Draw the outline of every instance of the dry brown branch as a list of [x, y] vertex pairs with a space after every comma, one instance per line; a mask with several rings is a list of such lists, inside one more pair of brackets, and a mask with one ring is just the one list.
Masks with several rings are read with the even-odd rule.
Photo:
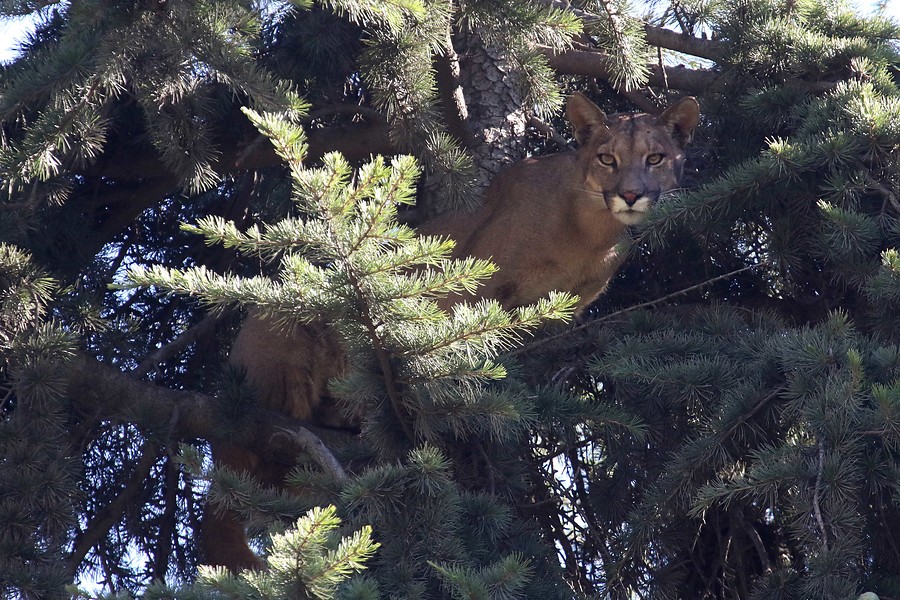
[[556, 145], [562, 151], [569, 149], [569, 142], [553, 127], [549, 124], [533, 116], [529, 118], [528, 125], [534, 129]]
[[338, 482], [343, 483], [348, 480], [348, 475], [343, 467], [320, 438], [304, 427], [296, 427], [292, 428], [284, 428], [276, 434], [272, 441], [272, 445], [277, 448], [282, 439], [287, 441], [286, 447], [296, 454], [295, 449], [299, 447]]
[[435, 56], [433, 61], [435, 70], [437, 88], [444, 110], [447, 131], [458, 140], [463, 147], [472, 148], [475, 142], [469, 123], [469, 114], [461, 82], [461, 74], [459, 57], [453, 46], [452, 40], [448, 30], [445, 42], [445, 49], [443, 53]]
[[721, 61], [725, 52], [725, 46], [721, 41], [695, 37], [645, 23], [644, 28], [647, 42], [652, 45], [697, 57], [717, 62]]

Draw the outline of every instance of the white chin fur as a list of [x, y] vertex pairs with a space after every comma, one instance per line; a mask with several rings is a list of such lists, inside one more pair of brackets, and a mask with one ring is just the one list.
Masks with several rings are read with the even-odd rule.
[[626, 225], [633, 225], [643, 220], [647, 211], [650, 206], [650, 199], [645, 196], [641, 197], [630, 207], [623, 198], [616, 196], [613, 197], [609, 207], [616, 219]]

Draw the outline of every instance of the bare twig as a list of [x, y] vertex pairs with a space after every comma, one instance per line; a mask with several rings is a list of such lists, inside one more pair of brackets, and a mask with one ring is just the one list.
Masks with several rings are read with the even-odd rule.
[[778, 397], [778, 395], [785, 391], [785, 386], [780, 386], [758, 401], [754, 407], [748, 412], [742, 413], [738, 419], [733, 423], [729, 429], [718, 436], [719, 440], [723, 442], [727, 440], [739, 427], [748, 421], [760, 411], [765, 406], [772, 400]]
[[276, 441], [279, 436], [284, 436], [291, 442], [293, 446], [301, 448], [308, 455], [330, 476], [339, 483], [343, 483], [348, 480], [348, 476], [344, 468], [319, 437], [314, 434], [308, 429], [304, 427], [295, 427], [290, 429], [284, 428], [275, 434]]
[[740, 508], [736, 508], [734, 512], [734, 517], [744, 533], [749, 538], [755, 549], [759, 559], [766, 573], [772, 572], [772, 564], [767, 553], [764, 542], [753, 524], [748, 522]]
[[540, 119], [533, 116], [529, 118], [528, 125], [532, 127], [547, 138], [557, 145], [560, 149], [565, 150], [569, 148], [569, 143], [554, 127]]
[[668, 77], [666, 71], [665, 64], [663, 60], [662, 52], [662, 48], [658, 46], [657, 51], [657, 63], [662, 72], [663, 80], [663, 85], [664, 89], [668, 90], [669, 88]]
[[732, 277], [741, 273], [767, 265], [767, 262], [761, 262], [720, 275], [653, 300], [637, 304], [614, 312], [599, 318], [576, 325], [558, 334], [541, 338], [508, 353], [507, 356], [514, 356], [525, 353], [552, 342], [565, 337], [575, 332], [607, 322], [621, 315], [645, 308], [652, 307], [724, 279]]
[[224, 318], [231, 313], [233, 309], [226, 309], [219, 312], [209, 314], [197, 324], [189, 328], [171, 342], [159, 348], [146, 357], [129, 375], [140, 379], [161, 363], [176, 355], [199, 337], [208, 333]]
[[156, 541], [156, 552], [154, 556], [152, 571], [154, 579], [163, 580], [167, 572], [169, 560], [173, 549], [173, 534], [176, 529], [176, 516], [179, 472], [178, 463], [172, 458], [171, 449], [165, 459], [165, 476], [163, 490], [164, 509], [159, 522], [159, 530]]
[[68, 571], [73, 577], [88, 552], [104, 538], [111, 527], [117, 523], [128, 507], [129, 503], [140, 489], [150, 472], [157, 459], [158, 447], [154, 442], [145, 441], [141, 449], [141, 456], [128, 482], [110, 503], [103, 507], [78, 535], [75, 542], [75, 547], [68, 560]]
[[387, 121], [385, 114], [369, 107], [355, 104], [335, 104], [326, 106], [320, 109], [311, 112], [300, 122], [307, 123], [315, 120], [337, 115], [346, 115], [363, 117], [376, 122], [386, 123]]
[[813, 497], [812, 501], [813, 507], [813, 513], [822, 537], [823, 550], [827, 553], [829, 548], [827, 531], [821, 513], [819, 498], [821, 490], [821, 483], [824, 466], [825, 451], [823, 442], [819, 439], [818, 444], [818, 460], [816, 477]]
[[6, 404], [13, 395], [13, 389], [11, 386], [6, 392], [3, 397], [0, 401], [0, 413], [2, 413], [5, 409]]

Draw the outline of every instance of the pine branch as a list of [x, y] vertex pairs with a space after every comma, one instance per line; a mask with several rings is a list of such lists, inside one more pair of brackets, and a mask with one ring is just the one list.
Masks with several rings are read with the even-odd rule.
[[[338, 537], [341, 519], [336, 516], [336, 508], [332, 505], [311, 509], [286, 531], [271, 535], [271, 546], [265, 569], [252, 574], [247, 572], [232, 574], [225, 570], [202, 567], [198, 579], [201, 590], [213, 591], [212, 597], [245, 598], [313, 598], [324, 600], [335, 598], [335, 589], [354, 572], [362, 571], [381, 544], [372, 541], [372, 526], [364, 525], [349, 535]], [[170, 591], [161, 597], [183, 597]]]

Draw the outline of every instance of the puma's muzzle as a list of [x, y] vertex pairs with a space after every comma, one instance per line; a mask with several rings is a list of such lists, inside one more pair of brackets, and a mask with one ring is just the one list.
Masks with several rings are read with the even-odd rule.
[[615, 193], [605, 195], [606, 202], [609, 209], [612, 212], [616, 219], [626, 225], [633, 225], [641, 221], [645, 217], [646, 213], [655, 201], [655, 196], [645, 193], [638, 196], [631, 194], [626, 198], [624, 195]]

